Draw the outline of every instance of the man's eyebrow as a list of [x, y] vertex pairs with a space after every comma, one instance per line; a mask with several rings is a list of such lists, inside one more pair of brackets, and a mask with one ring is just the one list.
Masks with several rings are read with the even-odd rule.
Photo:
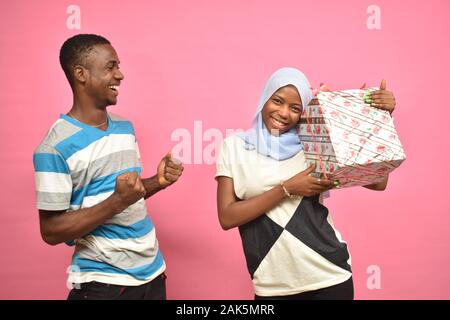
[[114, 64], [112, 65], [116, 64], [119, 65], [120, 63], [120, 61], [119, 60], [111, 59], [113, 60], [109, 60], [105, 63], [108, 64]]

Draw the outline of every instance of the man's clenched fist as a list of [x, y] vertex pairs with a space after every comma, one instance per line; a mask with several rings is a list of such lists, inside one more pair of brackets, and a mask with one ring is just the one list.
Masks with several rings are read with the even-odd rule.
[[116, 184], [114, 193], [117, 197], [119, 201], [124, 208], [125, 209], [136, 202], [142, 198], [146, 196], [146, 191], [142, 182], [137, 172], [127, 172], [120, 175], [116, 178]]
[[170, 151], [161, 161], [158, 166], [157, 172], [158, 182], [162, 187], [166, 187], [172, 184], [178, 180], [182, 173], [184, 169], [182, 164], [179, 160], [172, 158]]

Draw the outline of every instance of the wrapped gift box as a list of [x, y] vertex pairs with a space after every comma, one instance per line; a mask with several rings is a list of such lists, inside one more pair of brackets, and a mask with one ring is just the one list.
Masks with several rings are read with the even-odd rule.
[[364, 90], [360, 89], [325, 92], [319, 92], [316, 97], [304, 110], [302, 114], [299, 133], [303, 144], [306, 157], [309, 163], [316, 163], [316, 170], [315, 175], [321, 177], [325, 176], [338, 182], [338, 187], [345, 187], [374, 184], [381, 181], [405, 160], [405, 154], [394, 126], [393, 120], [388, 111], [377, 109], [364, 102], [364, 97], [367, 92], [377, 91], [377, 87]]

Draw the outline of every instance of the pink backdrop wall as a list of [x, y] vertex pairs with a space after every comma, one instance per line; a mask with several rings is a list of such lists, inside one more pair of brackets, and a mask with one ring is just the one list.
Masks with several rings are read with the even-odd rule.
[[[330, 87], [340, 89], [358, 87], [364, 82], [377, 87], [383, 77], [398, 99], [395, 122], [407, 155], [407, 161], [392, 175], [386, 192], [375, 192], [359, 188], [335, 191], [327, 204], [352, 253], [356, 299], [450, 299], [450, 208], [448, 199], [450, 115], [447, 100], [450, 47], [450, 4], [447, 0], [409, 1], [230, 1], [19, 1], [2, 1], [0, 13], [0, 68], [2, 72], [0, 95], [0, 204], [0, 299], [64, 299], [68, 292], [65, 282], [72, 249], [63, 245], [52, 247], [41, 241], [35, 204], [32, 152], [59, 114], [67, 112], [71, 104], [71, 92], [58, 63], [59, 48], [65, 39], [77, 33], [97, 33], [106, 36], [117, 49], [125, 76], [117, 105], [109, 110], [132, 119], [136, 129], [144, 162], [144, 176], [153, 175], [160, 158], [178, 142], [170, 138], [175, 129], [185, 128], [192, 136], [192, 159], [179, 183], [147, 201], [168, 266], [168, 298], [176, 299], [251, 299], [253, 294], [237, 230], [223, 232], [219, 226], [216, 210], [215, 166], [200, 157], [194, 164], [194, 155], [210, 144], [200, 136], [209, 129], [248, 128], [265, 81], [274, 70], [282, 66], [295, 66], [306, 73], [314, 86], [325, 81]], [[66, 23], [71, 14], [65, 12], [72, 3], [81, 9], [81, 29], [69, 29]], [[372, 14], [365, 12], [370, 5], [376, 5], [381, 11], [380, 29], [371, 30], [365, 24]], [[370, 289], [371, 265], [379, 270], [380, 287]], [[194, 121], [201, 121], [202, 131], [194, 132]]]

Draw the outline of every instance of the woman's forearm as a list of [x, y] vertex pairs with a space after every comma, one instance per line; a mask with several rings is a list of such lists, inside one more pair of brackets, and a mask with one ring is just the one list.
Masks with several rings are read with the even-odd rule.
[[372, 190], [378, 191], [382, 191], [386, 189], [387, 184], [388, 180], [388, 175], [384, 180], [378, 183], [373, 184], [364, 186], [366, 188]]
[[277, 206], [279, 203], [287, 197], [280, 185], [279, 185], [262, 194], [246, 200], [236, 201], [230, 204], [223, 209], [219, 211], [219, 218], [221, 226], [225, 230], [240, 226], [253, 220]]

